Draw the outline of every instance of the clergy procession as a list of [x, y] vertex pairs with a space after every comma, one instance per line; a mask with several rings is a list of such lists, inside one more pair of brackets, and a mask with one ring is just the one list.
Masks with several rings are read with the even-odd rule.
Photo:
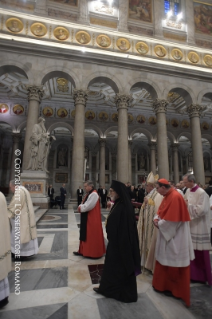
[[[152, 289], [159, 294], [181, 299], [186, 307], [190, 307], [190, 282], [198, 282], [212, 287], [212, 278], [210, 256], [212, 241], [211, 235], [212, 221], [212, 184], [210, 180], [208, 188], [204, 189], [197, 184], [194, 174], [187, 174], [176, 184], [150, 172], [144, 183], [137, 189], [114, 179], [108, 192], [103, 187], [97, 192], [94, 187], [94, 183], [88, 180], [84, 184], [84, 191], [81, 187], [77, 190], [78, 200], [78, 206], [77, 211], [80, 216], [79, 245], [72, 255], [92, 260], [99, 259], [105, 256], [104, 266], [98, 286], [93, 287], [94, 293], [125, 303], [137, 302], [138, 297], [136, 277], [146, 273], [152, 276]], [[10, 181], [10, 189], [14, 194], [8, 206], [5, 199], [4, 195], [0, 192], [1, 211], [0, 236], [1, 240], [0, 253], [0, 307], [4, 308], [8, 304], [10, 291], [8, 276], [11, 270], [11, 260], [15, 261], [15, 266], [30, 260], [36, 261], [36, 256], [39, 252], [36, 225], [32, 201], [30, 194], [25, 187], [15, 184], [15, 181]], [[105, 223], [106, 241], [102, 222], [101, 205], [104, 207], [107, 199], [107, 217]], [[135, 215], [139, 207], [139, 216]]]

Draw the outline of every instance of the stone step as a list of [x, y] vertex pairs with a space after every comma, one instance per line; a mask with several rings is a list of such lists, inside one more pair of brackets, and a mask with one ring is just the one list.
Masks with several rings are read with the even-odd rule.
[[49, 209], [39, 209], [35, 212], [35, 215], [36, 225], [40, 219], [48, 210]]
[[34, 212], [35, 214], [36, 212], [37, 211], [38, 211], [40, 207], [41, 206], [33, 206]]

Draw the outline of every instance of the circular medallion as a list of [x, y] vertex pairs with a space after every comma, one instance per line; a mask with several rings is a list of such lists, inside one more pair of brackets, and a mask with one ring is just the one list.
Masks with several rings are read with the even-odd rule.
[[24, 26], [22, 21], [16, 18], [9, 18], [6, 22], [6, 26], [9, 31], [13, 33], [19, 33], [23, 30]]
[[95, 117], [95, 113], [92, 111], [87, 111], [85, 114], [86, 118], [89, 120], [93, 120]]
[[76, 113], [75, 109], [71, 111], [71, 114], [72, 118], [75, 118], [75, 113]]
[[171, 54], [174, 60], [178, 61], [182, 60], [183, 56], [183, 54], [181, 50], [177, 49], [173, 49], [171, 52]]
[[41, 37], [45, 36], [47, 32], [47, 28], [44, 24], [40, 23], [33, 23], [30, 28], [31, 31], [33, 35], [35, 35], [37, 37]]
[[120, 51], [127, 51], [130, 49], [130, 45], [131, 46], [129, 41], [125, 38], [119, 38], [116, 42], [116, 44]]
[[154, 48], [154, 51], [157, 56], [161, 58], [165, 57], [167, 53], [165, 48], [164, 47], [160, 45], [156, 45]]
[[67, 40], [69, 36], [69, 32], [66, 28], [62, 27], [57, 27], [55, 28], [53, 33], [54, 33], [55, 38], [61, 41], [63, 41]]
[[53, 116], [53, 109], [50, 107], [45, 107], [43, 110], [43, 115], [47, 117], [49, 117]]
[[108, 120], [108, 114], [105, 112], [100, 112], [99, 115], [99, 119], [104, 121]]
[[171, 125], [176, 128], [179, 126], [179, 121], [176, 119], [172, 119], [171, 121]]
[[210, 67], [212, 67], [212, 56], [210, 55], [205, 55], [203, 60], [206, 65]]
[[209, 128], [209, 124], [207, 122], [203, 122], [202, 125], [202, 129], [204, 130], [208, 130]]
[[13, 113], [17, 115], [20, 115], [24, 113], [24, 107], [22, 105], [18, 104], [14, 105], [13, 109]]
[[9, 109], [8, 105], [3, 103], [4, 104], [0, 104], [0, 113], [7, 113]]
[[193, 52], [189, 52], [188, 54], [188, 58], [191, 63], [195, 64], [199, 62], [199, 55], [197, 53]]
[[60, 108], [57, 112], [58, 117], [63, 118], [67, 117], [68, 113], [66, 109], [64, 108]]
[[99, 35], [96, 39], [96, 41], [98, 45], [99, 46], [103, 48], [108, 48], [111, 44], [111, 39], [106, 35], [103, 34]]
[[145, 123], [145, 117], [142, 115], [138, 115], [136, 119], [138, 123], [142, 124]]
[[189, 122], [188, 121], [184, 119], [181, 124], [182, 127], [185, 128], [189, 128]]
[[114, 122], [118, 122], [118, 113], [113, 113], [112, 115], [112, 119]]
[[157, 123], [156, 118], [157, 117], [151, 116], [149, 119], [149, 124], [154, 125]]
[[138, 42], [135, 47], [136, 47], [137, 52], [140, 54], [144, 54], [148, 53], [149, 49], [148, 45], [146, 43], [142, 42]]
[[91, 37], [89, 33], [85, 31], [78, 31], [76, 34], [75, 39], [76, 37], [76, 40], [79, 44], [86, 45], [91, 41]]
[[133, 115], [132, 114], [128, 114], [128, 123], [131, 123], [133, 120]]

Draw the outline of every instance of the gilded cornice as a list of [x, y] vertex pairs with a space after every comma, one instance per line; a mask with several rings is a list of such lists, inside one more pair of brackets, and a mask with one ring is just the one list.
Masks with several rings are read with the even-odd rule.
[[107, 29], [84, 25], [77, 24], [72, 22], [59, 21], [48, 17], [43, 17], [2, 9], [0, 17], [1, 22], [0, 33], [0, 40], [15, 40], [16, 43], [24, 43], [30, 45], [36, 45], [43, 49], [46, 43], [50, 51], [52, 48], [60, 48], [60, 50], [71, 50], [78, 55], [78, 52], [92, 53], [95, 59], [95, 54], [107, 58], [113, 57], [118, 59], [123, 58], [129, 63], [135, 63], [139, 64], [139, 61], [143, 63], [150, 63], [160, 68], [172, 67], [176, 68], [182, 72], [187, 69], [191, 72], [196, 71], [205, 75], [211, 75], [212, 59], [212, 50], [166, 41], [168, 40], [157, 39], [116, 31], [111, 31]]

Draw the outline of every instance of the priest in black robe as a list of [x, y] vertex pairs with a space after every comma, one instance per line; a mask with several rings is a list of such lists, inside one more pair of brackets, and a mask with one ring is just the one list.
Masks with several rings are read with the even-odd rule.
[[135, 302], [137, 301], [137, 292], [136, 275], [141, 274], [141, 265], [138, 236], [134, 213], [128, 190], [124, 184], [118, 181], [112, 181], [110, 192], [111, 199], [115, 202], [108, 216], [106, 223], [106, 228], [108, 243], [104, 267], [100, 285], [98, 288], [93, 288], [95, 292], [99, 293], [107, 297], [115, 299], [126, 303]]

